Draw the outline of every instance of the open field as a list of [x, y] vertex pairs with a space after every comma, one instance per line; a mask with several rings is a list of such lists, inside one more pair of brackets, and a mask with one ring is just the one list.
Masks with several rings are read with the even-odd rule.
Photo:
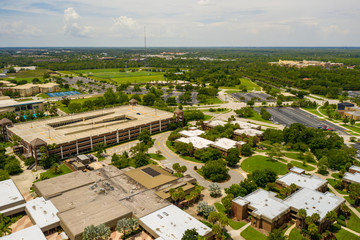
[[244, 160], [241, 164], [241, 168], [245, 171], [249, 173], [253, 172], [255, 170], [260, 170], [269, 168], [269, 169], [273, 170], [279, 175], [283, 175], [287, 173], [288, 172], [287, 167], [286, 165], [276, 160], [271, 160], [267, 157], [263, 156], [253, 156]]
[[51, 178], [66, 174], [72, 172], [66, 165], [62, 164], [60, 165], [59, 166], [59, 172], [55, 173], [54, 169], [52, 169], [52, 168], [43, 173], [40, 174], [40, 178], [48, 179]]
[[46, 73], [51, 71], [47, 69], [37, 69], [35, 70], [26, 70], [20, 71], [16, 73], [7, 73], [8, 78], [9, 77], [22, 78], [42, 78], [45, 72]]
[[[259, 91], [261, 90], [261, 86], [260, 88], [257, 84], [250, 80], [245, 78], [240, 78], [241, 84], [242, 85], [246, 86], [248, 91], [253, 91], [251, 90]], [[235, 87], [219, 87], [222, 89], [239, 89], [240, 85], [236, 85]]]
[[74, 72], [78, 74], [85, 74], [90, 76], [90, 75], [94, 76], [96, 80], [112, 80], [119, 84], [128, 82], [131, 83], [145, 83], [151, 81], [153, 81], [164, 80], [163, 75], [163, 73], [159, 72], [149, 72], [145, 71], [135, 72], [119, 72], [118, 69], [88, 69], [86, 70], [75, 70]]
[[355, 240], [360, 240], [360, 237], [356, 236], [356, 235], [349, 232], [345, 230], [341, 229], [335, 234], [335, 235], [337, 239]]
[[303, 237], [298, 229], [295, 228], [290, 232], [289, 239], [294, 240], [305, 240], [307, 239]]

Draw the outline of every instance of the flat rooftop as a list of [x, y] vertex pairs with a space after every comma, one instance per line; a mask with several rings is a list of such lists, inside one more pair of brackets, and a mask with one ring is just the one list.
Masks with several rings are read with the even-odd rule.
[[232, 148], [236, 148], [238, 144], [239, 145], [243, 145], [247, 143], [240, 141], [240, 142], [232, 140], [233, 139], [223, 138], [219, 138], [218, 140], [217, 138], [213, 144], [211, 144], [212, 147], [219, 148], [223, 150], [227, 151]]
[[29, 227], [11, 234], [6, 236], [1, 237], [1, 240], [46, 240], [46, 238], [41, 229], [36, 225], [33, 226]]
[[12, 179], [8, 179], [0, 182], [0, 211], [6, 210], [6, 209], [10, 207], [14, 207], [14, 205], [19, 205], [25, 203], [25, 201], [22, 195], [15, 184]]
[[313, 189], [311, 190], [316, 190], [320, 188], [322, 186], [328, 183], [326, 180], [320, 178], [320, 177], [313, 175], [307, 176], [309, 175], [302, 174], [298, 174], [291, 172], [290, 172], [285, 175], [277, 179], [276, 182], [289, 186], [292, 184], [294, 184], [299, 187]]
[[199, 136], [204, 133], [206, 132], [198, 129], [194, 130], [183, 130], [178, 133], [185, 137], [188, 137]]
[[60, 220], [57, 215], [58, 211], [51, 201], [47, 200], [46, 200], [42, 197], [38, 198], [36, 198], [26, 203], [26, 211], [30, 214], [32, 219], [35, 221], [36, 225], [40, 227], [41, 229], [45, 229], [50, 226], [54, 225], [59, 225], [60, 221]]
[[43, 103], [43, 101], [41, 100], [37, 100], [25, 101], [19, 102], [12, 99], [3, 99], [5, 100], [0, 100], [0, 108], [12, 107], [24, 105], [34, 104]]
[[204, 123], [208, 126], [213, 127], [220, 126], [224, 126], [228, 123], [226, 121], [218, 120], [214, 120], [210, 121], [205, 121]]
[[95, 136], [118, 130], [129, 128], [172, 117], [173, 113], [154, 109], [149, 107], [141, 106], [131, 106], [127, 105], [118, 107], [70, 115], [34, 121], [16, 124], [10, 129], [13, 132], [29, 143], [36, 138], [40, 138], [48, 144], [60, 144], [91, 136]]
[[254, 124], [242, 121], [237, 120], [235, 121], [231, 121], [231, 124], [235, 124], [233, 125], [238, 124], [240, 128], [241, 129], [261, 129], [261, 126], [259, 125]]
[[311, 216], [314, 213], [318, 213], [320, 217], [321, 222], [325, 217], [327, 212], [335, 210], [342, 204], [346, 201], [342, 198], [338, 197], [333, 194], [329, 192], [324, 193], [310, 189], [306, 188], [302, 188], [291, 195], [282, 201], [287, 205], [297, 210], [297, 211], [302, 208], [306, 210], [307, 216]]
[[353, 183], [357, 183], [360, 184], [360, 173], [357, 172], [353, 173], [346, 172], [343, 177], [343, 182], [345, 179], [345, 181]]
[[357, 166], [354, 165], [350, 167], [349, 170], [353, 170], [359, 172], [360, 172], [360, 167], [358, 166]]
[[195, 136], [196, 137], [192, 137], [186, 138], [182, 137], [176, 140], [177, 142], [181, 142], [189, 144], [192, 143], [193, 147], [197, 149], [201, 149], [209, 147], [210, 145], [214, 143], [214, 142], [201, 137]]
[[306, 173], [305, 172], [305, 170], [297, 167], [294, 167], [289, 170], [295, 173], [300, 174]]
[[210, 233], [211, 229], [205, 225], [195, 218], [183, 211], [179, 208], [173, 205], [169, 205], [150, 214], [144, 217], [140, 218], [141, 223], [142, 222], [150, 228], [154, 230], [159, 237], [156, 239], [167, 240], [181, 240], [184, 232], [188, 229], [192, 229], [195, 228], [199, 235], [204, 236]]
[[246, 134], [244, 135], [253, 136], [262, 136], [263, 134], [263, 132], [259, 130], [253, 129], [236, 129], [235, 131], [234, 129], [234, 134], [239, 135]]
[[290, 210], [289, 206], [283, 203], [281, 199], [275, 197], [276, 193], [268, 191], [262, 189], [258, 189], [244, 197], [238, 197], [232, 200], [236, 203], [242, 206], [248, 203], [250, 207], [254, 209], [253, 213], [259, 216], [262, 216], [272, 221], [274, 219], [286, 212]]
[[[44, 193], [50, 196], [49, 200], [51, 201], [58, 211], [58, 216], [61, 222], [60, 225], [66, 229], [68, 235], [75, 236], [81, 234], [86, 226], [112, 222], [124, 217], [130, 217], [134, 215], [139, 218], [151, 213], [166, 206], [170, 205], [170, 203], [156, 195], [155, 191], [146, 189], [144, 186], [125, 174], [126, 170], [120, 170], [111, 165], [100, 169], [84, 173], [85, 172], [78, 171], [35, 183], [36, 192]], [[59, 184], [54, 191], [50, 190], [57, 183]]]
[[128, 171], [125, 174], [139, 183], [146, 188], [149, 189], [155, 188], [173, 181], [177, 180], [178, 178], [166, 171], [161, 168], [154, 165], [148, 165]]

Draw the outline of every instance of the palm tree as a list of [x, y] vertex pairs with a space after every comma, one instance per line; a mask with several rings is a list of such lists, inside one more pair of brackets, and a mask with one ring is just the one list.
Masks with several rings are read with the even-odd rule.
[[320, 219], [320, 217], [318, 213], [314, 213], [311, 215], [311, 219], [313, 223], [317, 223]]
[[11, 218], [7, 217], [0, 213], [0, 237], [6, 235], [11, 234], [12, 230], [10, 227], [11, 223], [12, 225]]

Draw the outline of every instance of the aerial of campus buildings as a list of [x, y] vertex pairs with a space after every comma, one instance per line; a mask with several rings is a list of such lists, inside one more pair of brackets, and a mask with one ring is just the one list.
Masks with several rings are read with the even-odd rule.
[[[212, 55], [201, 49], [151, 49], [151, 53], [127, 49], [123, 52], [107, 49], [86, 50], [76, 49], [34, 49], [7, 50], [15, 56], [34, 59], [24, 62], [35, 66], [10, 64], [0, 53], [0, 128], [0, 222], [0, 240], [103, 240], [134, 239], [138, 240], [261, 239], [296, 239], [360, 239], [360, 124], [360, 103], [356, 76], [357, 66], [349, 60], [339, 63], [343, 58], [324, 60], [282, 61], [269, 63], [269, 59], [262, 60], [261, 69], [222, 50]], [[347, 83], [328, 83], [329, 73], [345, 76]], [[293, 59], [303, 59], [302, 50], [294, 50]], [[259, 61], [255, 56], [252, 61]]]

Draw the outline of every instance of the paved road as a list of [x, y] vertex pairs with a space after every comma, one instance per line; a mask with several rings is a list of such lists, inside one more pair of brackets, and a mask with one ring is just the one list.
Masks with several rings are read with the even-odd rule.
[[[164, 132], [166, 133], [159, 134], [155, 141], [154, 148], [161, 151], [163, 156], [167, 159], [161, 161], [162, 165], [170, 167], [175, 163], [179, 163], [180, 165], [184, 165], [188, 168], [186, 174], [189, 174], [196, 179], [199, 184], [207, 188], [208, 188], [211, 182], [206, 180], [201, 176], [194, 170], [194, 166], [200, 168], [204, 165], [201, 163], [197, 163], [185, 160], [181, 158], [167, 147], [166, 144], [167, 139], [171, 132]], [[237, 184], [241, 182], [244, 178], [241, 173], [235, 170], [230, 170], [229, 173], [231, 179], [226, 182], [217, 184], [222, 188], [227, 188], [231, 186], [231, 185], [235, 183]]]

